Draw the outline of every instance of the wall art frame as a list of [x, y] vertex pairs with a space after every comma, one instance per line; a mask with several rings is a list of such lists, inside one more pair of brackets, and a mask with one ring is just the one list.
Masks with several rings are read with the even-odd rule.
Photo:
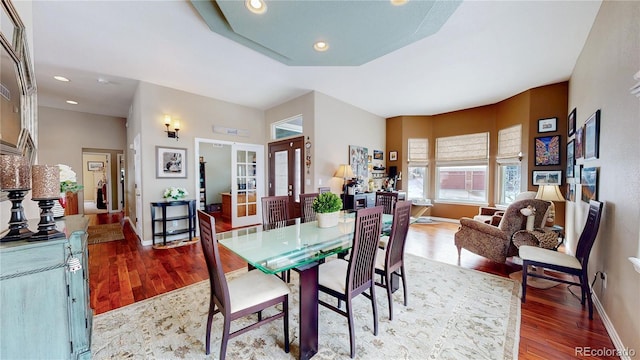
[[591, 200], [598, 200], [598, 196], [597, 192], [598, 188], [598, 167], [590, 167], [588, 168], [583, 168], [581, 176], [581, 183], [582, 187], [581, 192], [582, 193], [581, 197], [582, 201], [587, 202], [587, 203]]
[[570, 113], [568, 117], [568, 127], [567, 125], [568, 132], [567, 136], [571, 136], [575, 134], [576, 126], [576, 108], [574, 108]]
[[539, 171], [541, 170], [537, 170], [532, 172], [532, 185], [561, 185], [562, 175], [562, 170], [548, 170], [550, 171], [545, 170]]
[[574, 176], [574, 171], [575, 159], [574, 154], [575, 146], [575, 142], [573, 139], [567, 143], [567, 154], [566, 173], [566, 177], [569, 178], [573, 178]]
[[353, 145], [349, 145], [349, 163], [351, 166], [354, 174], [356, 178], [368, 178], [368, 149], [365, 147], [357, 146]]
[[575, 146], [574, 155], [575, 159], [578, 159], [583, 158], [584, 153], [583, 149], [584, 143], [584, 127], [581, 126], [576, 129], [575, 136]]
[[534, 142], [535, 166], [549, 166], [560, 165], [560, 156], [561, 154], [560, 149], [561, 135], [552, 135], [554, 136], [536, 137]]
[[390, 151], [389, 156], [389, 160], [392, 161], [397, 161], [397, 155], [398, 155], [397, 151]]
[[587, 119], [584, 126], [584, 160], [590, 160], [597, 159], [599, 156], [599, 144], [600, 122], [600, 109], [599, 109]]
[[553, 118], [549, 118], [541, 119], [538, 120], [538, 133], [554, 132], [557, 131], [557, 119], [558, 118], [554, 117]]
[[160, 146], [156, 146], [156, 178], [187, 178], [187, 148], [180, 148]]
[[103, 171], [104, 169], [104, 162], [100, 161], [88, 161], [87, 164], [87, 170], [90, 171]]
[[373, 159], [378, 160], [384, 160], [384, 152], [381, 150], [373, 150]]

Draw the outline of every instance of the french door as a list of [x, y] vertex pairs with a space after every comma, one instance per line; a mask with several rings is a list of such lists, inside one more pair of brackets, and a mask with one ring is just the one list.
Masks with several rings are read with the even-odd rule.
[[241, 144], [234, 143], [231, 147], [231, 162], [232, 166], [231, 177], [231, 208], [232, 226], [237, 227], [246, 226], [261, 223], [261, 197], [263, 196], [264, 172], [264, 147], [259, 145]]
[[289, 196], [289, 218], [300, 217], [300, 207], [299, 196], [303, 189], [304, 177], [304, 137], [299, 137], [295, 138], [274, 142], [268, 145], [269, 159], [269, 173], [268, 192], [269, 196]]

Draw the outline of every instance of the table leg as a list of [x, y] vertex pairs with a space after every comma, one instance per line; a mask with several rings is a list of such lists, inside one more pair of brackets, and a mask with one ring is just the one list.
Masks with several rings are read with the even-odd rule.
[[314, 356], [318, 351], [318, 309], [319, 305], [318, 300], [318, 263], [314, 263], [299, 269], [299, 290], [300, 298], [299, 303], [300, 339], [300, 347], [299, 360], [307, 360]]

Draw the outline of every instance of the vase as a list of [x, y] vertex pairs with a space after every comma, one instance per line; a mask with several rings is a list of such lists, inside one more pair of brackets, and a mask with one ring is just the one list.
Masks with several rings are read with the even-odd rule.
[[54, 205], [51, 210], [54, 218], [59, 218], [64, 216], [65, 212], [64, 204], [65, 206], [66, 204], [66, 193], [61, 193], [59, 198], [54, 201]]
[[316, 218], [318, 223], [318, 227], [323, 228], [325, 228], [337, 226], [339, 218], [339, 211], [335, 211], [337, 212], [325, 213], [318, 213], [316, 214]]

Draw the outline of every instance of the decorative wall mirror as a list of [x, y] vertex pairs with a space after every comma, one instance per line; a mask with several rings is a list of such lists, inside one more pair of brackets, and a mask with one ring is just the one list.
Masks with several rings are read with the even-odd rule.
[[[0, 0], [0, 150], [0, 154], [20, 154], [28, 157], [33, 165], [37, 149], [37, 143], [35, 131], [36, 126], [35, 111], [35, 97], [36, 89], [33, 69], [24, 33], [24, 26], [10, 0]], [[0, 192], [0, 201], [6, 200], [6, 192]]]

